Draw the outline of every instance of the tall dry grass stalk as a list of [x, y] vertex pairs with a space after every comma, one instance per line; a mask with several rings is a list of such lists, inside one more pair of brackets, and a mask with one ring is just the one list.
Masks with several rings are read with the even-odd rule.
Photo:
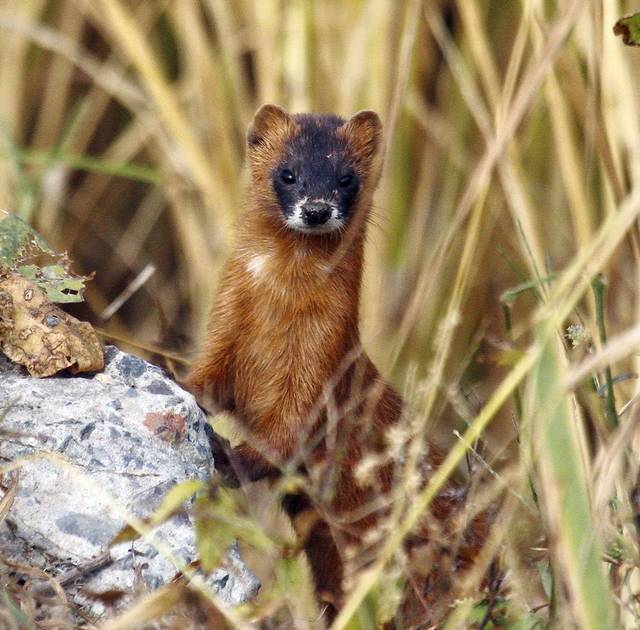
[[[362, 308], [363, 339], [376, 361], [412, 402], [420, 431], [452, 443], [447, 459], [426, 488], [413, 494], [407, 510], [397, 510], [380, 554], [357, 578], [334, 628], [370, 627], [385, 599], [386, 580], [406, 538], [448, 476], [466, 459], [488, 474], [486, 497], [508, 493], [490, 541], [505, 571], [504, 601], [483, 604], [479, 585], [485, 566], [468, 582], [468, 597], [452, 613], [448, 627], [518, 627], [636, 628], [640, 622], [636, 486], [640, 443], [636, 421], [640, 359], [637, 330], [640, 313], [640, 85], [636, 78], [640, 52], [625, 48], [611, 31], [618, 17], [640, 9], [638, 1], [594, 0], [496, 2], [355, 0], [342, 1], [210, 0], [0, 0], [0, 204], [32, 222], [56, 248], [69, 250], [80, 271], [96, 271], [83, 315], [93, 320], [151, 262], [158, 271], [105, 326], [106, 332], [138, 348], [186, 353], [197, 343], [242, 206], [244, 131], [253, 111], [263, 102], [275, 102], [293, 110], [333, 111], [346, 116], [363, 107], [378, 110], [387, 126], [386, 167], [370, 230]], [[237, 613], [253, 624], [284, 606], [292, 611], [285, 623], [301, 628], [317, 627], [316, 613], [293, 597], [305, 567], [274, 554], [267, 559], [274, 576], [257, 604]], [[122, 628], [163, 615], [168, 609], [153, 597], [107, 627]], [[607, 424], [605, 367], [612, 367], [618, 425]], [[606, 281], [604, 316], [597, 310], [590, 285], [599, 272]], [[601, 325], [605, 325], [610, 339], [603, 348]]]

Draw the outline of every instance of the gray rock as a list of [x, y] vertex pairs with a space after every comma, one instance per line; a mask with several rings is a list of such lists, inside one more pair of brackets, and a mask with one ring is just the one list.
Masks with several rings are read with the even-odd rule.
[[[110, 540], [123, 528], [125, 512], [144, 518], [154, 511], [169, 488], [186, 479], [206, 479], [214, 467], [204, 429], [206, 418], [192, 397], [169, 378], [161, 369], [109, 346], [105, 348], [105, 371], [92, 375], [33, 378], [0, 355], [0, 463], [45, 453], [50, 454], [46, 459], [38, 456], [21, 465], [18, 490], [8, 518], [13, 527], [0, 529], [0, 550], [19, 557], [20, 562], [42, 567], [43, 557], [47, 568], [59, 573], [85, 566], [104, 553]], [[177, 569], [166, 557], [165, 549], [180, 562], [190, 563], [196, 556], [193, 527], [187, 515], [176, 515], [154, 531], [155, 545], [141, 540], [119, 544], [109, 549], [109, 562], [86, 576], [80, 586], [90, 591], [131, 590], [142, 581], [150, 589], [170, 582]], [[242, 603], [256, 594], [260, 582], [246, 568], [233, 547], [222, 567], [206, 579], [214, 591], [229, 604]]]

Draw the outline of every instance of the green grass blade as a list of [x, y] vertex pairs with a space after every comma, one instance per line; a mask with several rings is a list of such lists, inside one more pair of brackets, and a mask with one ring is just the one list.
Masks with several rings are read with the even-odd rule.
[[161, 175], [158, 170], [146, 165], [116, 162], [86, 155], [71, 154], [62, 152], [53, 154], [48, 151], [31, 149], [29, 150], [18, 150], [17, 156], [19, 161], [24, 164], [43, 166], [52, 166], [56, 164], [62, 164], [73, 169], [90, 172], [100, 173], [116, 177], [120, 177], [153, 185], [161, 184]]
[[592, 511], [589, 493], [590, 479], [585, 464], [585, 449], [579, 426], [573, 415], [570, 398], [564, 388], [565, 369], [560, 346], [555, 336], [543, 333], [540, 341], [544, 343], [540, 359], [533, 371], [529, 389], [530, 417], [534, 423], [533, 434], [534, 453], [540, 475], [539, 488], [548, 521], [551, 543], [554, 548], [556, 582], [563, 583], [568, 592], [568, 602], [580, 628], [587, 630], [598, 630], [615, 627], [613, 601], [601, 559], [602, 553], [598, 529]]

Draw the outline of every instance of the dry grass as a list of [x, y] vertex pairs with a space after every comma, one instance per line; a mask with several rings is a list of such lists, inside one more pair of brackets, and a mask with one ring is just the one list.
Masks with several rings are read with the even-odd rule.
[[[57, 249], [68, 249], [80, 272], [97, 271], [85, 306], [76, 311], [93, 322], [149, 263], [157, 270], [103, 327], [138, 353], [185, 353], [196, 346], [233, 233], [233, 221], [242, 207], [244, 131], [253, 111], [263, 102], [276, 102], [292, 110], [334, 111], [345, 116], [363, 107], [379, 111], [387, 126], [386, 166], [368, 245], [362, 323], [364, 343], [380, 367], [413, 402], [420, 432], [446, 439], [453, 446], [441, 470], [398, 518], [377, 561], [359, 576], [335, 628], [366, 626], [402, 542], [441, 484], [467, 455], [477, 470], [491, 469], [485, 496], [508, 490], [491, 542], [506, 570], [505, 628], [539, 627], [636, 628], [640, 623], [636, 485], [640, 444], [636, 426], [639, 363], [637, 322], [640, 316], [640, 87], [635, 77], [640, 51], [624, 47], [611, 30], [619, 16], [640, 10], [638, 1], [586, 0], [506, 2], [353, 0], [344, 1], [208, 0], [0, 0], [0, 204], [32, 222]], [[299, 605], [294, 583], [305, 571], [274, 556], [269, 559], [276, 577], [256, 607], [238, 613], [254, 624], [284, 606], [292, 609], [286, 624], [313, 628], [314, 612]], [[477, 585], [483, 566], [469, 579], [468, 596], [452, 614], [449, 628], [490, 627]], [[2, 618], [24, 628], [33, 605], [7, 590]], [[604, 312], [599, 318], [591, 283], [599, 272], [605, 280]], [[606, 366], [611, 366], [615, 399], [606, 383]], [[131, 627], [126, 618], [107, 627]]]

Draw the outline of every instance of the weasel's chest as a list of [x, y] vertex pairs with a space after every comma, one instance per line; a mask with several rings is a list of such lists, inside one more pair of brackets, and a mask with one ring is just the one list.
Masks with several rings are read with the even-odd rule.
[[[300, 412], [316, 403], [325, 385], [337, 375], [342, 357], [345, 353], [343, 317], [322, 299], [305, 290], [296, 295], [291, 287], [282, 297], [272, 293], [264, 295], [258, 286], [246, 296], [242, 329], [238, 333], [235, 355], [236, 402], [252, 414], [264, 414], [283, 405], [296, 407]], [[286, 291], [286, 289], [271, 286], [270, 291]]]
[[313, 307], [298, 311], [285, 305], [254, 303], [248, 313], [244, 330], [239, 331], [238, 358], [242, 361], [244, 370], [251, 373], [253, 378], [257, 378], [278, 381], [284, 373], [296, 372], [313, 375], [337, 353], [336, 336], [340, 336], [340, 331], [333, 320], [332, 314]]
[[281, 258], [264, 253], [252, 255], [246, 263], [246, 276], [241, 297], [244, 330], [240, 331], [248, 351], [263, 353], [269, 348], [272, 361], [277, 362], [279, 356], [284, 361], [309, 360], [311, 354], [319, 353], [331, 346], [349, 318], [343, 287], [328, 274], [325, 264], [312, 258], [295, 258], [284, 263]]

